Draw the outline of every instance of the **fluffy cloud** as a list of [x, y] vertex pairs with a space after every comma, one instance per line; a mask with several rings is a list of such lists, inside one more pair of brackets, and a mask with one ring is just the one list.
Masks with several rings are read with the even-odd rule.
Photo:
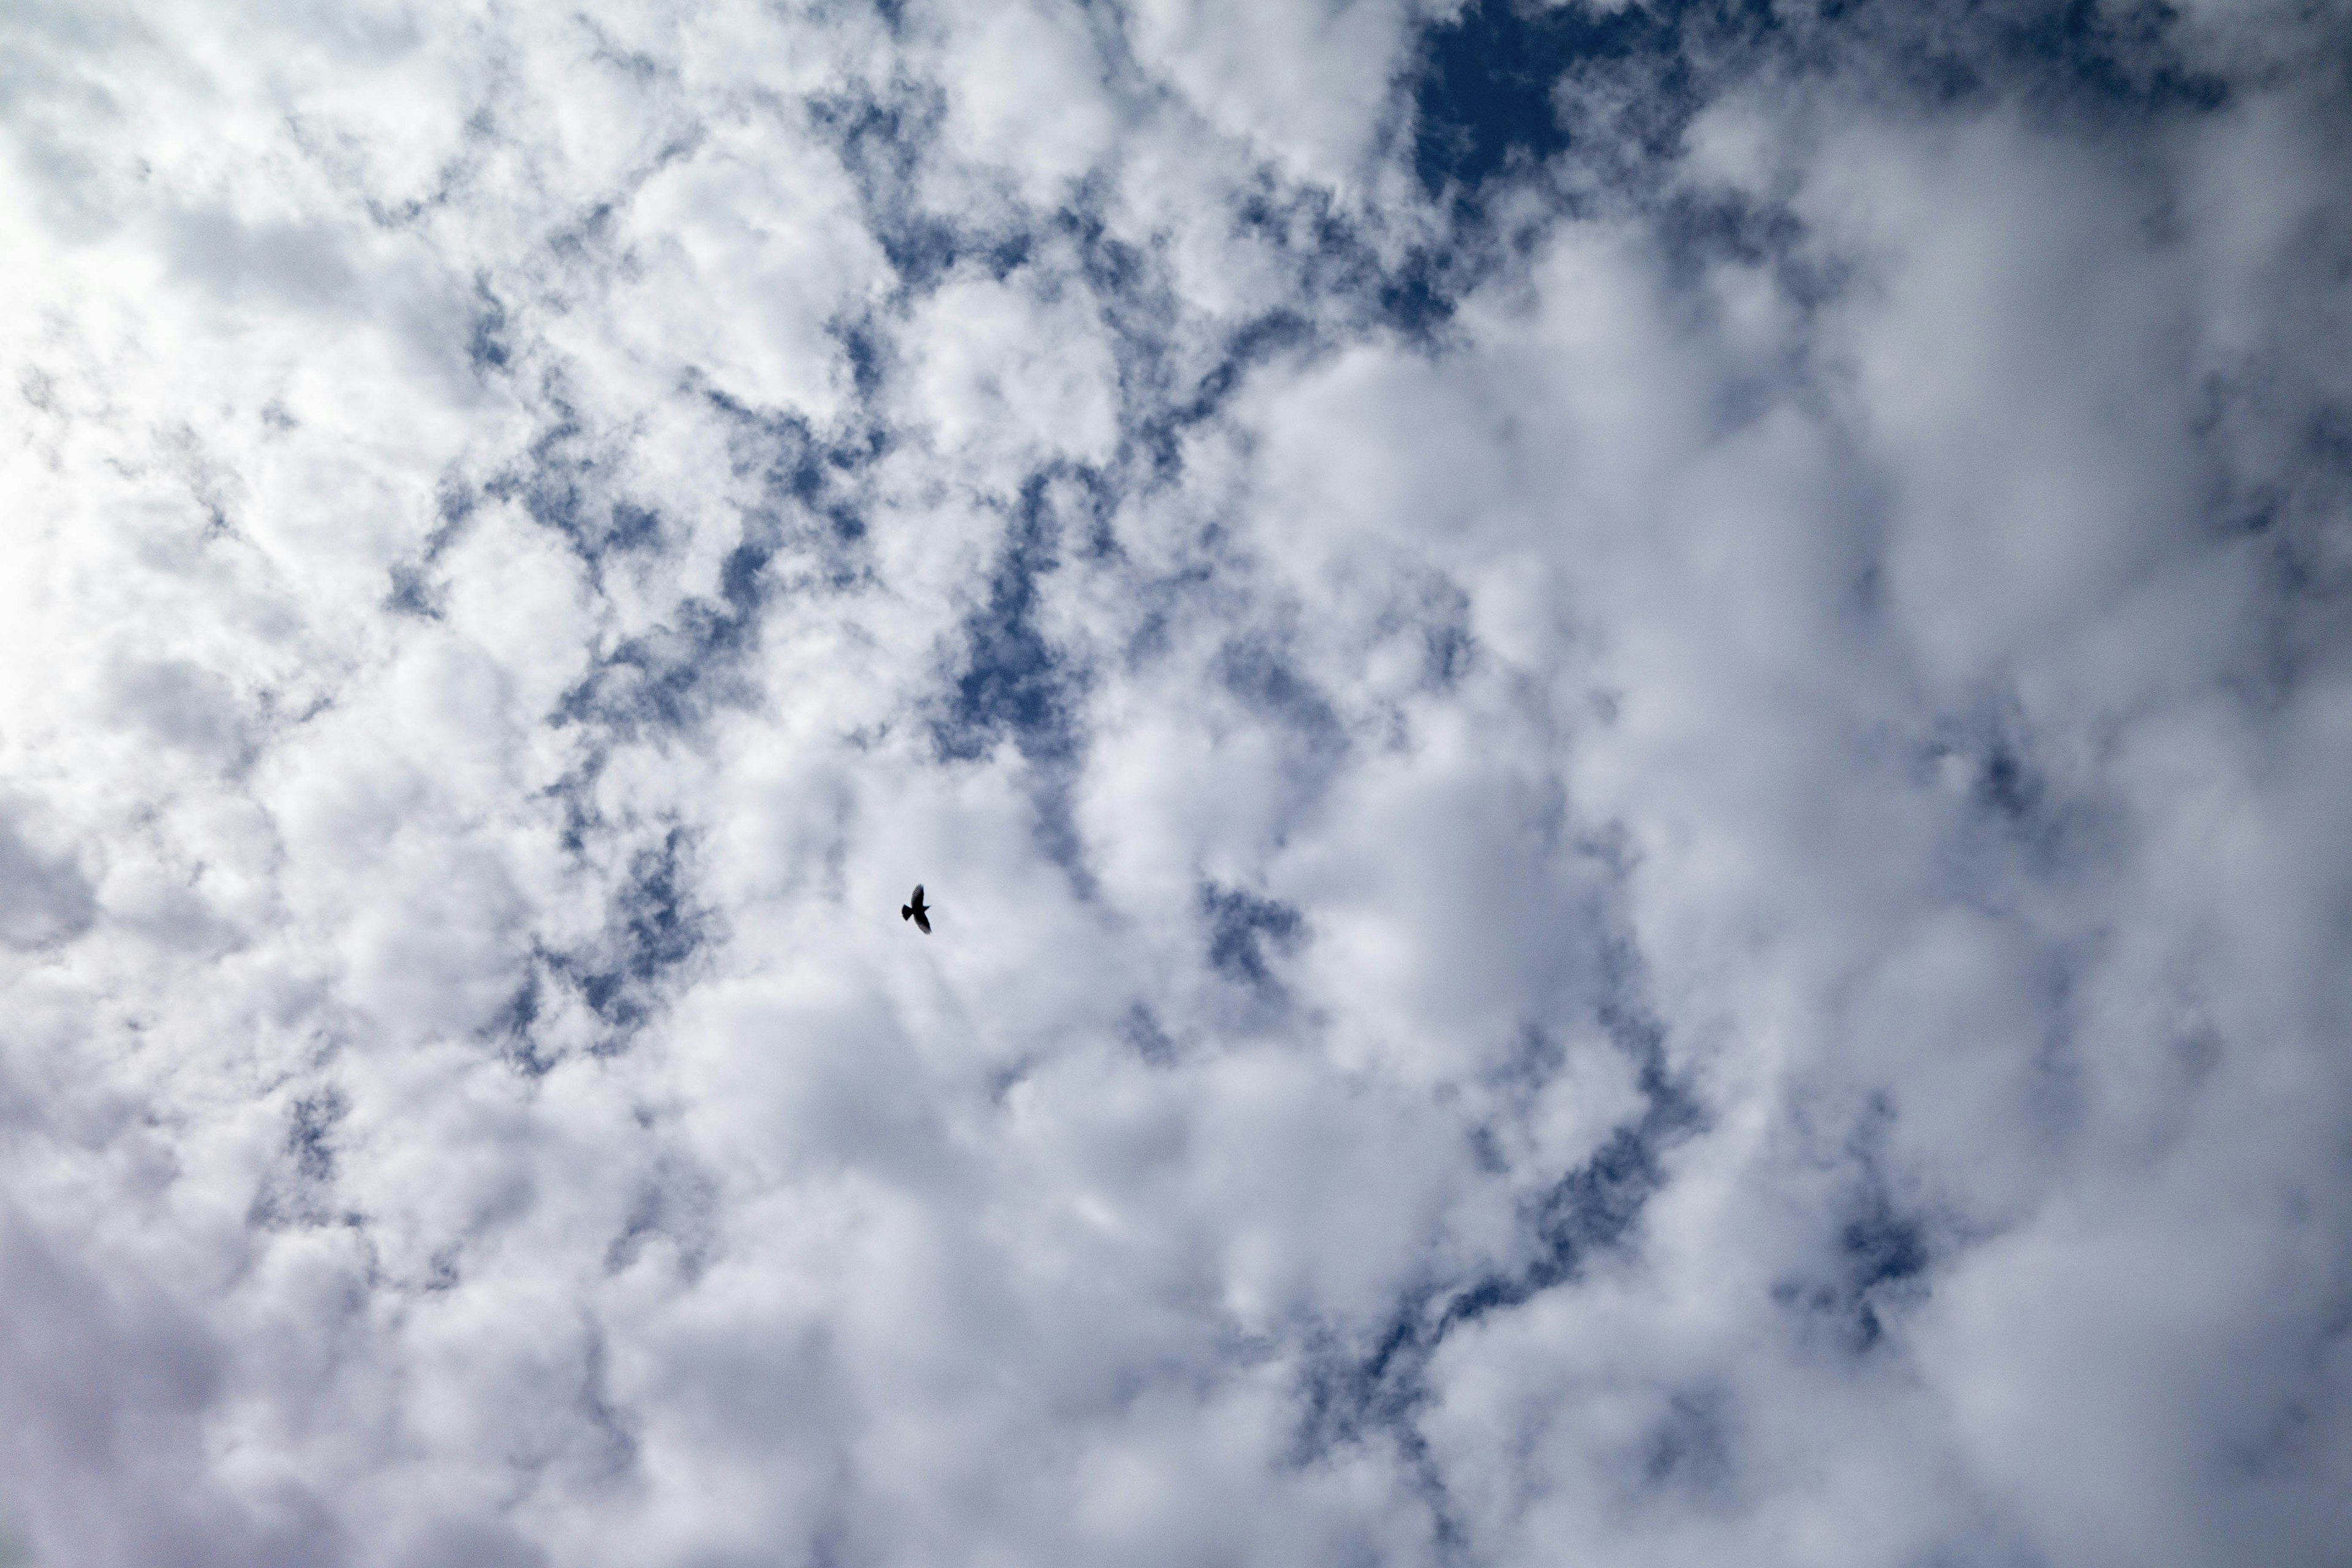
[[[2352, 1528], [2347, 1088], [2352, 318], [2340, 14], [2014, 6], [1913, 10], [901, 5], [574, 9], [19, 8], [5, 26], [5, 546], [0, 567], [1, 1560], [48, 1565], [1242, 1562], [2315, 1563]], [[894, 917], [918, 879], [940, 910], [929, 942]]]

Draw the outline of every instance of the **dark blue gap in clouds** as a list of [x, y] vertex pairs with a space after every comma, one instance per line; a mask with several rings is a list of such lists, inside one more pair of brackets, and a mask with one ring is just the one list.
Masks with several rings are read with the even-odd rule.
[[522, 1076], [532, 1079], [543, 1077], [561, 1058], [541, 1052], [534, 1032], [545, 1003], [546, 973], [560, 962], [555, 956], [536, 948], [520, 985], [481, 1031], [481, 1037], [494, 1047], [500, 1058]]
[[[1312, 305], [1334, 295], [1354, 300], [1365, 317], [1421, 335], [1446, 320], [1464, 284], [1444, 249], [1416, 249], [1393, 274], [1384, 269], [1374, 247], [1332, 213], [1330, 194], [1312, 187], [1281, 194], [1265, 175], [1235, 218], [1242, 228], [1263, 227], [1299, 272], [1307, 310], [1283, 305], [1225, 329], [1225, 351], [1207, 372], [1189, 381], [1174, 363], [1171, 333], [1181, 310], [1152, 250], [1116, 238], [1099, 207], [1102, 191], [1082, 184], [1064, 207], [975, 228], [964, 216], [926, 210], [918, 198], [920, 167], [938, 140], [941, 109], [934, 95], [906, 88], [886, 100], [868, 96], [842, 96], [813, 101], [811, 121], [832, 143], [856, 184], [866, 217], [898, 276], [901, 295], [927, 294], [957, 270], [977, 269], [1001, 281], [1035, 259], [1039, 244], [1049, 237], [1067, 242], [1077, 257], [1079, 277], [1109, 332], [1118, 366], [1121, 447], [1111, 472], [1164, 484], [1177, 477], [1182, 433], [1219, 414], [1256, 364], [1313, 345]], [[870, 407], [887, 373], [887, 341], [869, 325], [837, 328], [861, 398]], [[1106, 511], [1090, 550], [1101, 553], [1113, 546]]]
[[[987, 756], [1000, 742], [1010, 740], [1027, 766], [1024, 786], [1033, 814], [1032, 832], [1039, 851], [1064, 871], [1074, 895], [1083, 901], [1093, 898], [1097, 885], [1076, 824], [1074, 790], [1086, 747], [1080, 710], [1093, 676], [1083, 657], [1052, 644], [1038, 626], [1040, 584], [1063, 565], [1060, 547], [1070, 524], [1083, 522], [1082, 541], [1092, 543], [1105, 528], [1111, 501], [1106, 480], [1089, 466], [1055, 464], [1024, 480], [984, 599], [966, 616], [961, 630], [964, 658], [945, 702], [936, 707], [930, 723], [934, 754], [942, 762], [972, 762]], [[1065, 503], [1086, 514], [1083, 519], [1064, 519]]]
[[[1334, 1341], [1311, 1356], [1300, 1387], [1302, 1412], [1293, 1457], [1303, 1464], [1336, 1447], [1383, 1434], [1423, 1472], [1421, 1486], [1433, 1509], [1442, 1547], [1458, 1530], [1445, 1510], [1444, 1486], [1414, 1424], [1426, 1397], [1425, 1367], [1451, 1331], [1574, 1280], [1590, 1258], [1630, 1244], [1646, 1202], [1665, 1184], [1664, 1155], [1669, 1148], [1704, 1128], [1705, 1113], [1691, 1089], [1668, 1071], [1664, 1030], [1640, 998], [1639, 963], [1623, 943], [1611, 943], [1602, 954], [1603, 995], [1594, 1016], [1615, 1047], [1635, 1061], [1643, 1110], [1581, 1165], [1564, 1173], [1523, 1207], [1521, 1217], [1532, 1255], [1524, 1264], [1466, 1281], [1427, 1283], [1407, 1293], [1368, 1353], [1351, 1357]], [[1543, 1070], [1540, 1047], [1525, 1067]]]
[[1197, 890], [1201, 911], [1208, 929], [1207, 957], [1213, 971], [1270, 999], [1278, 999], [1283, 992], [1267, 962], [1266, 947], [1285, 956], [1296, 952], [1305, 937], [1306, 924], [1297, 908], [1279, 900], [1255, 896], [1242, 889], [1225, 889], [1213, 881], [1204, 881]]
[[1525, 1216], [1540, 1250], [1523, 1270], [1478, 1281], [1451, 1300], [1434, 1327], [1433, 1338], [1495, 1310], [1515, 1306], [1572, 1279], [1589, 1255], [1617, 1247], [1631, 1237], [1643, 1205], [1665, 1182], [1662, 1156], [1668, 1147], [1703, 1128], [1704, 1113], [1690, 1088], [1669, 1074], [1664, 1059], [1664, 1030], [1642, 1002], [1629, 975], [1633, 964], [1623, 947], [1612, 947], [1603, 956], [1609, 994], [1597, 1010], [1598, 1021], [1616, 1048], [1635, 1061], [1643, 1110], [1638, 1120], [1621, 1126], [1584, 1164], [1566, 1173], [1532, 1203]]
[[614, 229], [614, 203], [604, 200], [590, 207], [574, 221], [551, 234], [548, 243], [549, 248], [568, 263], [591, 267], [597, 258], [591, 254], [593, 249], [609, 253]]
[[1178, 1057], [1177, 1046], [1162, 1026], [1153, 1010], [1145, 1003], [1138, 1001], [1130, 1005], [1120, 1026], [1120, 1037], [1148, 1065], [1157, 1068], [1172, 1067]]
[[1330, 757], [1347, 747], [1346, 731], [1329, 700], [1295, 667], [1281, 634], [1253, 631], [1234, 636], [1219, 649], [1214, 673], [1226, 689], [1257, 712], [1293, 733], [1310, 752]]
[[[663, 626], [624, 640], [603, 655], [559, 702], [554, 720], [627, 742], [650, 731], [682, 731], [701, 721], [714, 703], [752, 700], [756, 694], [740, 674], [744, 658], [756, 648], [763, 616], [777, 590], [777, 563], [786, 558], [816, 585], [838, 588], [854, 583], [864, 569], [866, 522], [854, 489], [856, 478], [879, 452], [873, 441], [854, 435], [837, 442], [820, 441], [800, 418], [755, 411], [716, 389], [704, 392], [705, 405], [730, 421], [730, 454], [738, 472], [758, 478], [762, 498], [744, 513], [742, 537], [721, 563], [718, 598], [684, 598]], [[657, 512], [625, 498], [605, 498], [593, 460], [565, 472], [554, 463], [538, 479], [504, 481], [525, 497], [534, 517], [565, 535], [594, 575], [618, 552], [658, 550], [667, 531]], [[591, 533], [583, 521], [597, 513], [603, 521]], [[558, 435], [578, 427], [567, 412]]]
[[[1110, 469], [1116, 489], [1130, 482], [1150, 489], [1172, 484], [1181, 477], [1183, 437], [1223, 413], [1256, 368], [1283, 357], [1309, 353], [1318, 342], [1312, 309], [1320, 298], [1333, 293], [1362, 295], [1377, 288], [1381, 275], [1374, 253], [1347, 225], [1329, 216], [1330, 196], [1311, 187], [1286, 198], [1320, 215], [1312, 240], [1303, 250], [1296, 242], [1296, 222], [1275, 207], [1271, 184], [1264, 177], [1234, 217], [1236, 230], [1263, 226], [1262, 237], [1282, 250], [1300, 282], [1297, 300], [1229, 323], [1194, 318], [1192, 324], [1219, 340], [1216, 359], [1197, 375], [1180, 367], [1173, 341], [1186, 311], [1155, 251], [1118, 239], [1093, 202], [1098, 194], [1089, 189], [1053, 216], [1052, 232], [1075, 246], [1082, 274], [1111, 337], [1118, 374], [1120, 450]], [[1106, 508], [1101, 548], [1112, 545]]]
[[1423, 623], [1421, 632], [1424, 648], [1423, 686], [1438, 694], [1450, 694], [1478, 662], [1479, 647], [1465, 622], [1467, 616]]
[[2004, 906], [2014, 877], [2093, 879], [2109, 874], [2127, 855], [2127, 829], [2116, 806], [2094, 791], [2071, 787], [2045, 765], [2014, 693], [2000, 689], [1979, 699], [1967, 710], [1936, 720], [1916, 753], [1911, 772], [1916, 788], [1941, 793], [1945, 771], [1957, 765], [1965, 774], [1964, 811], [1943, 851], [1953, 882], [1992, 908]]
[[[872, 421], [824, 438], [800, 416], [755, 408], [716, 388], [703, 389], [706, 404], [730, 423], [730, 458], [736, 473], [759, 478], [765, 505], [748, 522], [738, 557], [758, 568], [785, 544], [829, 554], [832, 584], [843, 587], [854, 579], [857, 559], [850, 552], [867, 534], [858, 486], [859, 477], [889, 449], [888, 432]], [[853, 377], [865, 398], [881, 376], [881, 353], [869, 321], [845, 324], [836, 334], [852, 362]], [[822, 527], [790, 528], [773, 510], [789, 505]], [[747, 611], [752, 602], [729, 587], [729, 603]]]
[[1240, 324], [1227, 335], [1219, 361], [1181, 400], [1146, 409], [1136, 422], [1132, 439], [1141, 450], [1155, 479], [1171, 482], [1181, 471], [1181, 443], [1187, 433], [1220, 414], [1244, 384], [1252, 370], [1287, 353], [1307, 349], [1315, 341], [1312, 327], [1306, 318], [1289, 308], [1277, 308]]
[[455, 471], [443, 474], [436, 488], [436, 525], [426, 537], [421, 556], [416, 562], [394, 563], [389, 572], [392, 586], [382, 605], [388, 612], [436, 621], [444, 615], [446, 588], [430, 575], [430, 570], [462, 534], [478, 509], [480, 496]]
[[1110, 493], [1121, 488], [1119, 479], [1142, 468], [1145, 478], [1165, 483], [1179, 472], [1178, 444], [1181, 432], [1204, 416], [1189, 415], [1171, 342], [1184, 310], [1153, 255], [1116, 237], [1094, 203], [1098, 193], [1083, 189], [1045, 226], [1045, 231], [1068, 244], [1076, 254], [1079, 276], [1109, 337], [1118, 375], [1119, 451], [1097, 497], [1097, 530], [1087, 548], [1091, 554], [1107, 554], [1116, 546], [1110, 531]]
[[[1495, 265], [1495, 247], [1524, 254], [1533, 237], [1491, 233], [1492, 189], [1521, 181], [1562, 156], [1572, 174], [1559, 192], [1566, 211], [1604, 192], [1648, 211], [1676, 199], [1671, 183], [1688, 124], [1706, 104], [1739, 84], [1779, 76], [1791, 82], [1843, 80], [1938, 108], [2014, 98], [2043, 114], [2116, 121], [2218, 111], [2231, 101], [2224, 80], [2189, 68], [2174, 42], [2179, 13], [2163, 0], [2113, 5], [2093, 0], [2033, 0], [2005, 5], [1906, 0], [1827, 0], [1814, 6], [1776, 6], [1768, 0], [1664, 0], [1606, 12], [1526, 0], [1480, 0], [1423, 29], [1406, 86], [1413, 106], [1412, 166], [1423, 190], [1453, 217], [1452, 245], [1423, 250], [1380, 286], [1391, 321], [1413, 333], [1442, 324], [1463, 292]], [[1665, 212], [1659, 237], [1671, 258], [1685, 245], [1706, 247], [1726, 237], [1703, 231], [1738, 215]], [[1836, 287], [1835, 278], [1790, 277], [1800, 299]]]
[[618, 1481], [635, 1468], [639, 1455], [638, 1421], [634, 1413], [615, 1404], [611, 1394], [607, 1342], [600, 1324], [589, 1324], [585, 1365], [577, 1409], [594, 1433], [592, 1448], [587, 1458], [591, 1477], [604, 1483]]
[[1784, 296], [1809, 309], [1832, 298], [1845, 283], [1849, 268], [1836, 258], [1807, 257], [1802, 251], [1806, 226], [1788, 206], [1763, 202], [1743, 190], [1678, 188], [1666, 195], [1656, 211], [1654, 230], [1671, 283], [1685, 287], [1701, 279], [1713, 267], [1728, 264], [1769, 270]]
[[396, 563], [390, 568], [392, 587], [382, 602], [383, 607], [392, 613], [424, 620], [439, 620], [443, 617], [445, 595], [442, 585], [436, 583], [420, 567], [407, 563]]
[[656, 547], [665, 535], [659, 513], [655, 510], [635, 505], [626, 500], [614, 500], [610, 507], [610, 525], [606, 534], [607, 549], [631, 551]]
[[1807, 1336], [1825, 1331], [1830, 1341], [1855, 1356], [1869, 1355], [1885, 1337], [1887, 1313], [1926, 1294], [1926, 1274], [1933, 1259], [1923, 1219], [1899, 1212], [1884, 1192], [1868, 1186], [1855, 1196], [1849, 1216], [1835, 1231], [1828, 1268], [1809, 1278], [1780, 1280], [1769, 1290], [1771, 1300], [1782, 1310], [1792, 1313]]
[[522, 978], [505, 1004], [478, 1029], [476, 1037], [525, 1079], [541, 1078], [561, 1062], [563, 1053], [546, 1050], [537, 1034], [551, 984], [570, 987], [604, 1026], [604, 1036], [587, 1047], [593, 1056], [613, 1056], [626, 1050], [665, 1004], [673, 980], [721, 935], [718, 916], [695, 896], [692, 834], [671, 826], [656, 843], [640, 847], [631, 857], [625, 875], [608, 900], [604, 930], [595, 940], [574, 949], [555, 951], [535, 943]]
[[338, 1087], [330, 1084], [295, 1100], [289, 1109], [283, 1152], [290, 1173], [264, 1174], [248, 1205], [245, 1223], [255, 1229], [273, 1230], [294, 1225], [310, 1226], [340, 1222], [353, 1226], [364, 1225], [362, 1215], [333, 1213], [330, 1202], [339, 1165], [332, 1135], [349, 1112], [349, 1103]]
[[[1295, 606], [1283, 606], [1265, 624], [1232, 634], [1219, 646], [1208, 673], [1279, 748], [1281, 763], [1280, 785], [1272, 833], [1276, 846], [1286, 840], [1290, 826], [1325, 793], [1350, 753], [1350, 736], [1331, 701], [1299, 667], [1292, 647], [1297, 612]], [[1233, 606], [1203, 596], [1202, 616], [1232, 617]], [[1156, 617], [1167, 613], [1155, 604], [1149, 614]]]
[[866, 226], [908, 293], [921, 295], [937, 288], [961, 262], [973, 259], [1000, 279], [1029, 259], [1034, 240], [1024, 231], [992, 232], [961, 226], [952, 216], [925, 210], [917, 198], [919, 168], [927, 149], [938, 138], [945, 107], [937, 90], [901, 87], [894, 102], [847, 95], [814, 99], [808, 106], [813, 126], [830, 142], [857, 190]]
[[1885, 0], [1823, 0], [1819, 16], [1832, 39], [1843, 26], [1885, 51], [1906, 85], [1932, 102], [1948, 105], [2021, 89], [2035, 100], [2127, 116], [2212, 112], [2226, 107], [2231, 98], [2225, 79], [2189, 68], [2171, 38], [2181, 13], [2162, 0], [2116, 5], [2093, 0], [2053, 0], [2024, 5], [1902, 5]]
[[487, 272], [478, 272], [475, 282], [476, 303], [467, 347], [468, 359], [478, 379], [484, 382], [508, 369], [513, 351], [508, 311], [504, 302], [491, 289]]
[[1630, 5], [1609, 14], [1573, 5], [1540, 7], [1515, 0], [1477, 0], [1454, 17], [1431, 26], [1421, 39], [1418, 77], [1412, 87], [1415, 113], [1413, 167], [1425, 191], [1433, 197], [1452, 191], [1467, 200], [1491, 177], [1520, 163], [1537, 163], [1568, 148], [1572, 138], [1554, 110], [1554, 93], [1563, 75], [1579, 64], [1608, 65], [1638, 55], [1670, 55], [1678, 47], [1682, 5]]
[[[1459, 286], [1447, 281], [1461, 261], [1453, 245], [1414, 246], [1392, 271], [1358, 224], [1337, 208], [1331, 191], [1316, 185], [1286, 186], [1263, 173], [1234, 209], [1234, 230], [1274, 248], [1286, 263], [1305, 305], [1331, 300], [1356, 300], [1361, 312], [1358, 327], [1386, 325], [1419, 341], [1449, 318]], [[1276, 314], [1307, 323], [1305, 312], [1283, 307]], [[1264, 328], [1246, 322], [1240, 332], [1263, 339]], [[1301, 346], [1313, 346], [1310, 334], [1297, 340]]]
[[[812, 120], [832, 142], [859, 191], [866, 216], [907, 295], [929, 293], [959, 268], [976, 268], [1001, 281], [1034, 260], [1040, 241], [1049, 237], [1067, 242], [1077, 256], [1079, 276], [1109, 331], [1118, 370], [1122, 449], [1113, 472], [1130, 472], [1139, 450], [1153, 479], [1173, 479], [1182, 432], [1221, 412], [1254, 366], [1313, 339], [1307, 315], [1283, 306], [1231, 327], [1219, 362], [1188, 387], [1171, 363], [1170, 333], [1181, 308], [1151, 251], [1115, 237], [1098, 207], [1101, 192], [1090, 185], [1075, 189], [1068, 205], [990, 228], [975, 228], [957, 215], [927, 211], [917, 201], [919, 167], [938, 138], [941, 107], [933, 98], [908, 89], [887, 103], [869, 97], [838, 97], [813, 102]], [[1402, 304], [1409, 316], [1430, 316], [1415, 291], [1431, 263], [1418, 256], [1396, 281], [1382, 275], [1371, 247], [1334, 220], [1322, 226], [1315, 242], [1343, 260], [1337, 268], [1318, 264], [1307, 284], [1310, 296], [1325, 285]], [[877, 333], [840, 331], [862, 398], [871, 399], [881, 384], [887, 355]], [[1112, 547], [1106, 507], [1097, 536], [1084, 547], [1097, 553]], [[1328, 193], [1313, 193], [1328, 210]]]
[[1083, 745], [1076, 710], [1088, 683], [1088, 672], [1078, 658], [1055, 646], [1038, 627], [1039, 584], [1060, 567], [1061, 521], [1051, 493], [1055, 479], [1072, 479], [1089, 488], [1097, 482], [1089, 469], [1058, 468], [1031, 475], [1023, 484], [985, 597], [966, 617], [963, 626], [964, 659], [945, 710], [930, 724], [935, 752], [943, 761], [973, 761], [987, 755], [1001, 740], [1010, 739], [1026, 761], [1049, 767], [1074, 764]]
[[1839, 1233], [1839, 1251], [1846, 1266], [1848, 1296], [1855, 1307], [1854, 1331], [1857, 1349], [1865, 1352], [1878, 1344], [1884, 1331], [1874, 1296], [1882, 1287], [1898, 1285], [1920, 1276], [1927, 1267], [1928, 1254], [1922, 1226], [1895, 1213], [1883, 1193], [1873, 1193], [1864, 1210], [1845, 1224]]
[[318, 1093], [297, 1100], [291, 1110], [286, 1150], [303, 1181], [322, 1184], [332, 1181], [336, 1173], [337, 1159], [330, 1140], [333, 1130], [349, 1111], [341, 1092], [331, 1086]]
[[618, 467], [619, 453], [598, 448], [572, 404], [551, 379], [541, 395], [552, 416], [532, 443], [521, 463], [491, 478], [482, 489], [491, 500], [519, 502], [533, 521], [561, 536], [590, 572], [592, 581], [600, 584], [606, 553], [632, 547], [614, 541], [610, 476]]
[[695, 956], [715, 934], [716, 917], [695, 900], [691, 873], [691, 838], [683, 827], [670, 827], [659, 844], [640, 848], [632, 858], [627, 878], [610, 902], [605, 936], [591, 952], [563, 955], [557, 965], [612, 1033], [593, 1050], [601, 1056], [625, 1049], [658, 1005], [664, 983]]
[[1801, 1332], [1825, 1332], [1832, 1342], [1857, 1357], [1873, 1352], [1885, 1338], [1887, 1313], [1925, 1295], [1927, 1271], [1934, 1260], [1928, 1218], [1897, 1202], [1886, 1168], [1888, 1134], [1900, 1115], [1893, 1096], [1884, 1091], [1872, 1094], [1844, 1141], [1842, 1152], [1853, 1173], [1829, 1215], [1831, 1226], [1821, 1267], [1800, 1277], [1776, 1281], [1769, 1294], [1777, 1306], [1796, 1315]]
[[[870, 410], [882, 387], [887, 371], [887, 341], [869, 313], [851, 320], [838, 321], [830, 326], [829, 332], [840, 345], [851, 370], [853, 390], [860, 405]], [[872, 440], [887, 441], [887, 436], [877, 426]]]
[[1485, 1081], [1517, 1110], [1524, 1111], [1567, 1065], [1568, 1051], [1552, 1031], [1532, 1021], [1522, 1025], [1516, 1047], [1485, 1075]]
[[[1412, 104], [1411, 163], [1423, 190], [1450, 222], [1443, 238], [1412, 247], [1393, 268], [1373, 260], [1345, 222], [1332, 218], [1315, 227], [1318, 257], [1305, 276], [1345, 276], [1374, 321], [1414, 342], [1437, 347], [1460, 300], [1498, 271], [1534, 256], [1552, 226], [1607, 190], [1622, 199], [1645, 200], [1664, 184], [1685, 128], [1703, 102], [1688, 42], [1694, 34], [1710, 40], [1709, 55], [1756, 53], [1775, 25], [1768, 0], [1737, 0], [1731, 5], [1633, 4], [1609, 13], [1517, 0], [1476, 0], [1457, 14], [1423, 28], [1403, 88]], [[1552, 199], [1538, 207], [1494, 200], [1497, 190], [1524, 191], [1564, 154], [1572, 154], [1578, 175], [1551, 184]], [[1280, 218], [1293, 253], [1299, 213], [1259, 195], [1244, 207], [1245, 219]], [[1600, 85], [1593, 93], [1561, 87], [1570, 76]]]
[[[634, 740], [646, 733], [688, 730], [702, 721], [713, 700], [750, 696], [734, 679], [739, 656], [749, 650], [754, 632], [754, 619], [733, 606], [690, 599], [677, 606], [667, 625], [625, 639], [597, 659], [588, 673], [561, 698], [553, 717], [558, 724], [591, 727], [621, 741]], [[723, 566], [723, 573], [736, 574], [738, 586], [758, 570], [739, 549]], [[759, 547], [746, 546], [756, 556]]]

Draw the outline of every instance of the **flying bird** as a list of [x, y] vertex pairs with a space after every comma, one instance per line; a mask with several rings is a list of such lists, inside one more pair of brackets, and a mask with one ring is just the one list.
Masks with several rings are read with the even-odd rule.
[[902, 905], [902, 921], [911, 919], [918, 928], [926, 935], [930, 934], [931, 930], [925, 900], [924, 887], [919, 883], [914, 889], [910, 904]]

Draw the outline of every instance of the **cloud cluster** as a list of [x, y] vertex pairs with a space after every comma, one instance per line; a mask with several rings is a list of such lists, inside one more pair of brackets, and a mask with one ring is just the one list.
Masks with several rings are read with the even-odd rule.
[[[0, 26], [0, 1562], [33, 1564], [1252, 1563], [2320, 1563], [2352, 1535], [2352, 19], [2329, 7], [1317, 5], [17, 5]], [[928, 942], [896, 917], [919, 879], [940, 910]]]

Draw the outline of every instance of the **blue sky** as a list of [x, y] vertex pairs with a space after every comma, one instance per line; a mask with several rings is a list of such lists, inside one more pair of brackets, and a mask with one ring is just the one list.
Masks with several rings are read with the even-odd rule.
[[[1103, 1563], [2073, 1565], [2334, 1562], [2352, 1531], [2352, 16], [2305, 5], [1244, 4], [316, 5], [19, 5], [0, 26], [0, 1563], [347, 1565]], [[928, 941], [897, 917], [919, 879], [940, 911]]]

